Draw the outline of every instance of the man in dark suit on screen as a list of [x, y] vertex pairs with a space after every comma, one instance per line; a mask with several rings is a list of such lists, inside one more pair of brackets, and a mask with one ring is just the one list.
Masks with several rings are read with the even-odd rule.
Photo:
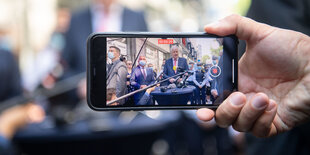
[[[187, 60], [184, 58], [179, 57], [179, 47], [177, 45], [173, 45], [170, 50], [171, 52], [171, 58], [167, 60], [166, 60], [163, 73], [164, 73], [164, 77], [165, 79], [175, 75], [179, 73], [177, 68], [182, 68], [184, 70], [188, 70], [188, 67]], [[177, 80], [176, 79], [172, 78], [170, 79], [169, 80], [169, 84], [173, 83]], [[181, 78], [177, 81], [181, 81], [182, 80]]]
[[[154, 71], [146, 66], [146, 60], [145, 56], [140, 56], [138, 61], [139, 65], [133, 70], [130, 80], [131, 85], [133, 86], [135, 90], [142, 89], [155, 82]], [[138, 103], [145, 92], [146, 91], [141, 91], [143, 92], [136, 93], [134, 96], [134, 101], [136, 105]], [[149, 103], [144, 103], [147, 104], [151, 104]]]

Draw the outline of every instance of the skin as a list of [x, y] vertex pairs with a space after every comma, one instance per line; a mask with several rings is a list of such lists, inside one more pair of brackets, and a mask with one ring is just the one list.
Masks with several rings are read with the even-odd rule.
[[0, 131], [1, 135], [5, 136], [6, 138], [11, 139], [17, 130], [22, 127], [28, 123], [38, 123], [44, 120], [45, 114], [44, 110], [39, 106], [35, 104], [31, 103], [28, 103], [28, 104], [16, 106], [8, 109], [1, 113], [0, 116]]
[[174, 47], [171, 49], [171, 55], [173, 59], [177, 59], [179, 57], [179, 53], [178, 48]]
[[205, 26], [205, 32], [222, 36], [234, 34], [240, 39], [246, 41], [247, 45], [246, 51], [239, 62], [238, 85], [239, 91], [232, 94], [219, 106], [215, 113], [209, 109], [198, 109], [197, 114], [198, 118], [205, 121], [210, 121], [214, 116], [218, 125], [222, 127], [227, 127], [231, 125], [238, 131], [245, 132], [249, 132], [258, 137], [268, 137], [283, 132], [288, 131], [299, 124], [309, 121], [310, 111], [310, 38], [302, 33], [278, 28], [256, 22], [248, 18], [242, 17], [238, 15], [231, 15], [215, 23]]
[[126, 66], [127, 64], [127, 69], [130, 70], [132, 70], [132, 61], [127, 61]]

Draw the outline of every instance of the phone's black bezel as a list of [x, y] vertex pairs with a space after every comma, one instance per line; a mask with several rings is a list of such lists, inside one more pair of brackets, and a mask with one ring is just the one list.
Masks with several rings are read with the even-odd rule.
[[[90, 35], [87, 40], [87, 102], [90, 108], [97, 111], [101, 111], [122, 110], [138, 110], [136, 111], [145, 110], [166, 110], [187, 109], [191, 109], [206, 108], [215, 109], [219, 106], [211, 105], [204, 105], [198, 106], [200, 105], [188, 106], [159, 106], [137, 107], [134, 106], [130, 107], [124, 107], [102, 106], [100, 107], [93, 104], [92, 99], [92, 92], [91, 94], [92, 88], [92, 84], [91, 82], [93, 78], [93, 71], [91, 61], [91, 56], [93, 45], [93, 40], [98, 37], [102, 37], [105, 38], [110, 37], [139, 38], [218, 38], [229, 37], [234, 40], [235, 44], [236, 51], [233, 57], [234, 61], [234, 75], [233, 73], [234, 82], [232, 85], [233, 90], [238, 90], [238, 43], [239, 43], [238, 39], [235, 35], [223, 36], [219, 36], [205, 33], [201, 32], [191, 33], [165, 33], [143, 32], [120, 32], [118, 33], [95, 33]], [[104, 102], [100, 104], [105, 104]], [[105, 44], [106, 42], [102, 43]], [[104, 94], [106, 93], [101, 93]]]

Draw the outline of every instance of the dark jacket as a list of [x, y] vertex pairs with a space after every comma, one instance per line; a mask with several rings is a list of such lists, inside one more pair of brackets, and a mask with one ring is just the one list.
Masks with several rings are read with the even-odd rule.
[[[173, 69], [174, 64], [173, 63], [173, 59], [171, 58], [167, 60], [166, 60], [163, 73], [164, 73], [164, 78], [167, 78], [175, 75], [179, 73], [180, 72], [175, 73], [175, 71]], [[185, 70], [188, 70], [188, 66], [187, 61], [185, 58], [180, 58], [179, 56], [178, 61], [178, 65], [176, 66], [180, 67]]]
[[[91, 12], [89, 8], [84, 10], [83, 10], [73, 14], [68, 31], [65, 35], [66, 44], [63, 52], [62, 56], [66, 64], [65, 69], [66, 67], [66, 76], [70, 76], [86, 71], [86, 42], [88, 37], [92, 32]], [[137, 12], [127, 9], [129, 8], [124, 8], [123, 12], [122, 21], [122, 31], [147, 31], [147, 28], [143, 13], [141, 12]]]

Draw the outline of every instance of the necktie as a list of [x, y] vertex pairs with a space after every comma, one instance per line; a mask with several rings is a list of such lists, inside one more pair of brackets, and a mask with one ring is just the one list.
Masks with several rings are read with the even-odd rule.
[[[174, 59], [174, 66], [176, 67], [177, 66], [176, 61], [176, 59]], [[177, 69], [174, 70], [176, 74], [177, 70]]]
[[142, 73], [144, 77], [144, 79], [146, 79], [146, 75], [143, 67], [142, 69]]

